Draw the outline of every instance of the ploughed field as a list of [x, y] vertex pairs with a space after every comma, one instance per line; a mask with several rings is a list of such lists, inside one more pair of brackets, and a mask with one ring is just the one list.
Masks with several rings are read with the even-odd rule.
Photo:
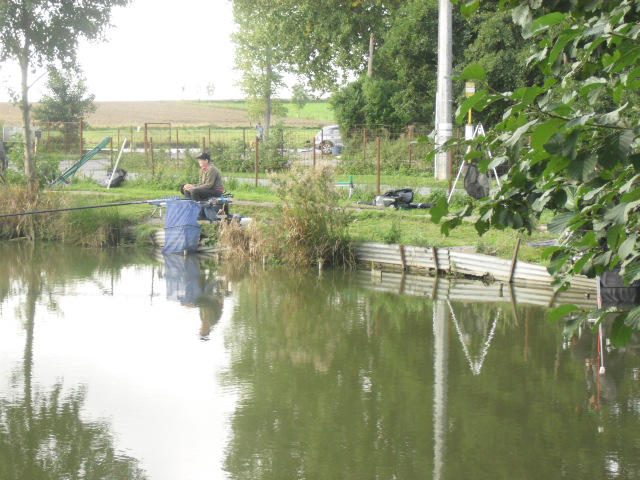
[[[170, 123], [174, 126], [187, 125], [206, 125], [224, 127], [245, 126], [254, 124], [247, 117], [247, 110], [241, 106], [231, 107], [214, 103], [191, 101], [114, 101], [112, 102], [95, 102], [98, 108], [96, 112], [87, 118], [88, 124], [92, 127], [113, 127], [139, 125], [146, 123]], [[21, 113], [19, 108], [8, 102], [0, 102], [0, 124], [7, 126], [21, 126]], [[318, 120], [293, 117], [287, 117], [284, 121], [287, 126], [318, 126]], [[281, 119], [275, 118], [274, 122]]]

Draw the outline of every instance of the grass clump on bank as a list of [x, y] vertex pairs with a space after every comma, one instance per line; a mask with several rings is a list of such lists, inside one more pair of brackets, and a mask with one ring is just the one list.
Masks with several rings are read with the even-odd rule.
[[34, 241], [57, 242], [70, 245], [98, 247], [122, 245], [127, 238], [127, 228], [130, 222], [115, 208], [101, 209], [54, 211], [86, 206], [92, 197], [70, 197], [58, 192], [44, 190], [32, 195], [28, 194], [26, 187], [15, 185], [5, 185], [0, 190], [0, 211], [4, 214], [15, 214], [31, 212], [44, 212], [31, 214], [5, 217], [0, 220], [0, 240], [24, 239]]
[[295, 167], [288, 173], [274, 176], [272, 180], [280, 203], [273, 209], [271, 217], [256, 221], [251, 229], [243, 230], [232, 227], [223, 227], [220, 237], [220, 244], [233, 254], [238, 245], [245, 246], [235, 255], [247, 258], [261, 258], [293, 266], [308, 266], [316, 264], [343, 266], [350, 266], [354, 264], [354, 255], [348, 228], [353, 216], [341, 204], [341, 195], [333, 188], [334, 180], [329, 170]]

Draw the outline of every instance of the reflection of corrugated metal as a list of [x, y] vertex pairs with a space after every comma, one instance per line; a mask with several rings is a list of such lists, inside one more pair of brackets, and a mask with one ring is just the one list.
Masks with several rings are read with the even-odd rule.
[[552, 287], [532, 286], [506, 285], [502, 283], [485, 284], [476, 280], [464, 279], [450, 279], [446, 277], [434, 277], [422, 275], [403, 274], [396, 272], [383, 272], [375, 276], [365, 270], [358, 270], [356, 274], [356, 280], [358, 284], [376, 291], [424, 297], [435, 300], [442, 300], [484, 302], [507, 302], [515, 304], [528, 304], [546, 307], [554, 307], [564, 304], [574, 304], [582, 308], [589, 309], [597, 308], [597, 302], [595, 289], [584, 290], [576, 289], [554, 295]]
[[[428, 247], [402, 246], [395, 244], [363, 243], [356, 246], [356, 257], [359, 263], [370, 263], [385, 266], [399, 267], [410, 272], [412, 269], [429, 270], [437, 270], [454, 274], [476, 277], [491, 278], [498, 281], [504, 281], [522, 285], [547, 286], [551, 285], [552, 277], [544, 266], [517, 261], [513, 265], [513, 261], [499, 258], [493, 256], [459, 251], [455, 249]], [[575, 276], [572, 280], [572, 287], [580, 289], [596, 289], [595, 279], [590, 279], [584, 276]]]

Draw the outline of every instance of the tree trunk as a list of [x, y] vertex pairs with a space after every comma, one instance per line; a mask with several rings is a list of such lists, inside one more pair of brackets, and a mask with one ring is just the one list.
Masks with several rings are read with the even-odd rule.
[[30, 109], [28, 98], [28, 70], [29, 66], [28, 53], [28, 46], [25, 46], [24, 53], [20, 59], [21, 75], [21, 97], [19, 102], [22, 115], [24, 138], [24, 161], [25, 175], [27, 179], [27, 186], [29, 194], [34, 194], [36, 190], [35, 162], [31, 140], [31, 132]]
[[271, 109], [272, 82], [271, 76], [272, 74], [272, 66], [270, 60], [268, 60], [267, 67], [267, 82], [265, 96], [265, 114], [264, 119], [265, 133], [264, 135], [266, 140], [269, 136]]

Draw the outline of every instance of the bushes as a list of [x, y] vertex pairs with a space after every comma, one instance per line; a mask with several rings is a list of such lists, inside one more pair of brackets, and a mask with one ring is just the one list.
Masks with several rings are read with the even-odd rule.
[[328, 170], [302, 167], [295, 167], [288, 173], [277, 176], [272, 179], [276, 192], [283, 204], [274, 212], [273, 218], [262, 223], [255, 223], [251, 229], [243, 231], [249, 238], [237, 238], [244, 233], [236, 231], [222, 232], [220, 244], [231, 249], [241, 245], [245, 247], [234, 256], [245, 258], [269, 258], [273, 261], [293, 266], [307, 266], [319, 263], [334, 265], [353, 265], [354, 258], [348, 232], [351, 216], [340, 204], [340, 195], [333, 186], [334, 179]]

